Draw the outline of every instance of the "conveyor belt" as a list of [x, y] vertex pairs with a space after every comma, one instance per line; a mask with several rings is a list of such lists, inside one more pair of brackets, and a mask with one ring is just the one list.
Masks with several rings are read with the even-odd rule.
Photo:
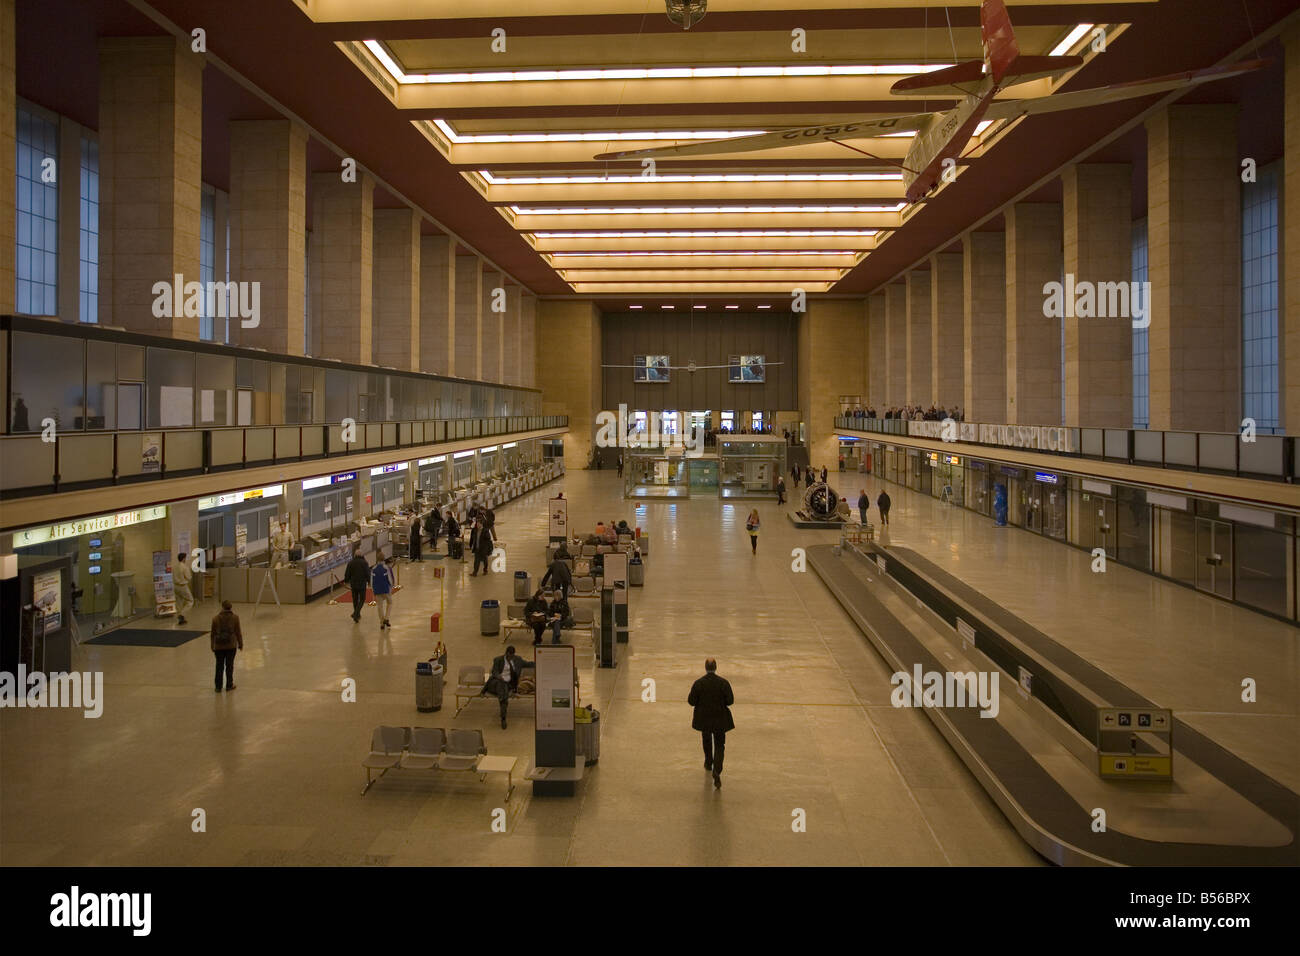
[[[1186, 725], [1177, 724], [1174, 737], [1177, 754], [1196, 763], [1288, 829], [1292, 839], [1283, 846], [1250, 846], [1151, 840], [1124, 834], [1112, 824], [1105, 833], [1093, 832], [1091, 816], [998, 720], [981, 718], [975, 708], [926, 708], [928, 715], [1027, 842], [1047, 858], [1066, 865], [1200, 865], [1221, 866], [1298, 865], [1300, 858], [1295, 837], [1300, 808], [1297, 795]], [[1011, 646], [1017, 642], [1033, 650], [1039, 667], [1056, 668], [1058, 680], [1079, 682], [1099, 698], [1127, 705], [1154, 705], [960, 581], [906, 549], [881, 549], [873, 545], [870, 552], [885, 554], [887, 563], [901, 561], [914, 579], [924, 581], [929, 605], [941, 596], [988, 629], [1001, 633]], [[890, 612], [859, 572], [866, 560], [850, 548], [838, 556], [831, 545], [809, 547], [807, 552], [810, 565], [891, 666], [905, 672], [918, 662], [925, 671], [947, 671], [922, 640]], [[1160, 797], [1148, 790], [1117, 789], [1116, 794], [1142, 794], [1147, 800]], [[1129, 788], [1128, 782], [1116, 782], [1115, 788]]]

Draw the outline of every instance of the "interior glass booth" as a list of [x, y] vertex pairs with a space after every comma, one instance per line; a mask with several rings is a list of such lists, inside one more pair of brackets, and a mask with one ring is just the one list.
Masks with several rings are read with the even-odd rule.
[[719, 471], [718, 494], [722, 499], [745, 498], [776, 499], [776, 482], [786, 471], [786, 442], [781, 435], [743, 435], [738, 439], [720, 440], [718, 447], [718, 465]]

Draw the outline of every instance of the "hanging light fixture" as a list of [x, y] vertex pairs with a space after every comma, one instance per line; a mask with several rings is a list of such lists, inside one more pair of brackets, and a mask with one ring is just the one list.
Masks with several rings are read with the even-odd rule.
[[707, 0], [665, 0], [668, 18], [671, 22], [681, 25], [683, 29], [688, 30], [702, 19], [707, 9]]

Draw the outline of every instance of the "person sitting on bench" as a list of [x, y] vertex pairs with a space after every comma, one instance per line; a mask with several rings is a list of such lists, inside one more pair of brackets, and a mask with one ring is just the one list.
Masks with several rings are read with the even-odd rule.
[[524, 621], [534, 630], [534, 645], [541, 644], [543, 633], [548, 623], [550, 613], [548, 603], [543, 596], [543, 590], [539, 587], [526, 604], [524, 610]]
[[505, 654], [494, 659], [490, 674], [479, 696], [493, 695], [499, 699], [501, 724], [502, 729], [507, 729], [507, 711], [510, 694], [516, 691], [523, 668], [530, 663], [515, 655], [515, 647], [511, 645], [505, 649]]
[[571, 609], [567, 600], [562, 593], [550, 603], [549, 612], [549, 624], [552, 629], [553, 638], [552, 643], [557, 644], [561, 643], [560, 634], [561, 629], [566, 625], [571, 626], [573, 622]]

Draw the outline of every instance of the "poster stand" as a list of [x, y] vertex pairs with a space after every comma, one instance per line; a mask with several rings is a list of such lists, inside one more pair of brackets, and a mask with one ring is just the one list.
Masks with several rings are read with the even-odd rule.
[[549, 542], [553, 544], [567, 541], [567, 500], [561, 497], [549, 498]]
[[627, 644], [629, 637], [629, 616], [628, 597], [629, 593], [628, 574], [628, 554], [621, 552], [612, 552], [604, 555], [604, 581], [606, 587], [612, 587], [614, 591], [614, 621], [618, 643]]
[[276, 606], [282, 610], [282, 607], [274, 581], [274, 570], [269, 568], [265, 569], [257, 569], [264, 570], [264, 576], [256, 598], [254, 602], [254, 609], [253, 616], [256, 617], [257, 610], [261, 603], [268, 584], [269, 584]]
[[573, 796], [584, 765], [576, 753], [575, 709], [576, 705], [575, 672], [575, 651], [572, 645], [538, 646], [535, 651], [535, 769], [532, 775], [534, 796]]

